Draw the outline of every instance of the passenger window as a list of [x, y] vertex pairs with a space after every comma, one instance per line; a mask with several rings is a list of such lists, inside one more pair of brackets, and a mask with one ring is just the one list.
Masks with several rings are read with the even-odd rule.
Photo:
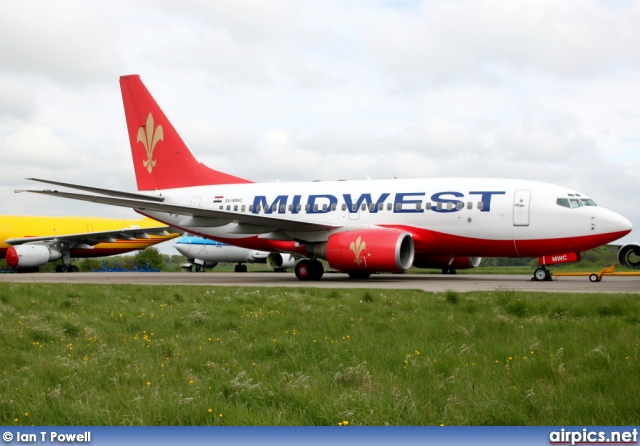
[[314, 204], [313, 210], [316, 211], [318, 210], [318, 204]]
[[271, 210], [272, 208], [272, 212], [278, 211], [277, 210], [277, 205], [275, 204], [273, 204]]
[[347, 208], [346, 203], [343, 203], [341, 207], [342, 211], [346, 211]]
[[227, 209], [225, 210], [230, 211], [231, 210], [231, 206], [229, 205], [227, 205]]
[[431, 210], [432, 206], [432, 203], [431, 202], [427, 202], [425, 205], [425, 210]]
[[421, 203], [416, 203], [416, 210], [420, 210], [421, 208]]
[[352, 212], [356, 212], [357, 210], [357, 206], [356, 204], [352, 204]]
[[234, 211], [237, 212], [238, 210], [238, 205], [234, 205]]
[[392, 209], [392, 203], [388, 203], [387, 206], [387, 210], [391, 211]]
[[280, 213], [284, 213], [285, 211], [285, 205], [283, 204], [281, 205], [280, 206]]
[[375, 210], [375, 204], [373, 203], [372, 202], [369, 206], [369, 211], [372, 212]]
[[441, 210], [442, 208], [442, 202], [438, 202], [436, 208], [438, 209], [436, 210]]
[[242, 205], [241, 210], [241, 212], [245, 212], [246, 210], [246, 205]]
[[337, 205], [336, 203], [332, 203], [331, 207], [331, 211], [336, 211]]
[[558, 198], [557, 201], [557, 205], [564, 207], [570, 208], [569, 200], [566, 198]]
[[468, 210], [472, 210], [473, 208], [473, 204], [472, 202], [468, 202], [467, 204], [467, 208]]
[[305, 211], [307, 212], [311, 209], [310, 204], [306, 204], [305, 207]]
[[364, 211], [366, 210], [366, 203], [362, 203], [361, 206], [361, 210]]
[[303, 205], [299, 204], [297, 206], [297, 210], [299, 213], [302, 209], [302, 206]]
[[323, 211], [326, 211], [328, 209], [328, 205], [327, 204], [323, 204]]
[[483, 210], [484, 205], [482, 201], [480, 202], [478, 202], [477, 205], [477, 209], [479, 210]]
[[396, 211], [400, 211], [401, 209], [401, 203], [396, 203]]
[[293, 205], [291, 204], [289, 204], [288, 208], [289, 212], [292, 212], [293, 210]]
[[383, 211], [384, 209], [384, 205], [383, 203], [379, 203], [378, 205], [378, 209], [379, 211]]
[[249, 205], [249, 208], [248, 209], [250, 213], [253, 212], [253, 205]]
[[464, 203], [462, 202], [458, 202], [456, 205], [457, 210], [462, 210], [464, 207]]

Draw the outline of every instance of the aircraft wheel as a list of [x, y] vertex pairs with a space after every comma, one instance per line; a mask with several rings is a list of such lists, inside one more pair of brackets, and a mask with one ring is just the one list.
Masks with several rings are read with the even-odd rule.
[[367, 272], [359, 271], [351, 271], [349, 272], [348, 273], [349, 277], [353, 279], [366, 279], [370, 277], [371, 273]]
[[315, 259], [310, 261], [311, 275], [310, 281], [311, 280], [320, 280], [322, 277], [324, 273], [324, 268], [321, 262]]
[[589, 276], [589, 280], [592, 282], [599, 282], [600, 280], [597, 274], [592, 274]]
[[70, 265], [69, 268], [69, 272], [77, 273], [79, 270], [77, 266], [75, 265]]
[[540, 267], [534, 271], [534, 279], [537, 281], [541, 281], [550, 280], [550, 274], [549, 272], [546, 268]]
[[56, 265], [55, 269], [56, 273], [60, 273], [63, 272], [62, 267], [64, 266], [62, 265]]
[[303, 281], [310, 280], [311, 274], [311, 261], [304, 259], [298, 262], [295, 266], [295, 274], [298, 279]]
[[242, 264], [241, 266], [240, 264], [240, 272], [247, 272], [247, 266], [246, 264]]
[[205, 267], [202, 265], [196, 265], [195, 267], [195, 271], [198, 272], [205, 272]]

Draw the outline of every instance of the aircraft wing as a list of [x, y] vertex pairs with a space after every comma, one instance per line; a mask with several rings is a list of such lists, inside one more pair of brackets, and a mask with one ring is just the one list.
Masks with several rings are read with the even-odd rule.
[[126, 228], [119, 230], [109, 231], [87, 232], [50, 236], [32, 237], [14, 238], [6, 239], [4, 242], [10, 245], [35, 244], [53, 244], [62, 242], [66, 242], [73, 245], [84, 244], [92, 246], [102, 242], [114, 242], [118, 239], [124, 240], [143, 239], [148, 239], [152, 235], [168, 236], [171, 233], [178, 233], [179, 231], [168, 226], [156, 226], [158, 227], [138, 228], [134, 229]]
[[238, 223], [237, 233], [262, 233], [282, 231], [309, 232], [324, 231], [340, 227], [340, 225], [335, 225], [307, 222], [292, 221], [287, 219], [262, 215], [239, 213], [221, 210], [206, 209], [195, 207], [169, 204], [157, 201], [156, 197], [150, 197], [149, 201], [144, 194], [129, 194], [137, 198], [126, 198], [123, 192], [100, 189], [66, 183], [51, 182], [47, 180], [33, 179], [32, 180], [48, 183], [63, 185], [67, 187], [85, 190], [95, 190], [110, 196], [81, 194], [54, 190], [24, 190], [27, 192], [85, 201], [130, 208], [143, 212], [148, 211], [171, 213], [186, 216], [182, 224], [186, 227], [191, 226], [220, 226], [232, 223]]

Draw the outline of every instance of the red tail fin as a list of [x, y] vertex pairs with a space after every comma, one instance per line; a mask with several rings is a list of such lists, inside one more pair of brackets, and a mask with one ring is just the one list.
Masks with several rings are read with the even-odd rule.
[[120, 77], [120, 82], [138, 190], [152, 190], [216, 184], [250, 183], [250, 181], [214, 170], [199, 162], [193, 155], [146, 88], [137, 74]]

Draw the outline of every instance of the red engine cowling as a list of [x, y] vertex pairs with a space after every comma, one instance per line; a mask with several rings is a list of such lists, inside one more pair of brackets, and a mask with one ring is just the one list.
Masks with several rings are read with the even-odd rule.
[[451, 256], [437, 256], [433, 257], [427, 257], [416, 259], [414, 262], [414, 266], [418, 268], [446, 269], [450, 269], [454, 270], [475, 268], [480, 265], [482, 258], [480, 257], [466, 257], [468, 256], [455, 257], [452, 262]]
[[376, 272], [395, 272], [404, 271], [412, 266], [414, 255], [414, 244], [411, 235], [407, 232], [395, 229], [367, 229], [358, 231], [342, 232], [331, 235], [323, 249], [321, 257], [327, 260], [331, 268], [341, 271]]
[[61, 258], [62, 254], [58, 251], [42, 245], [27, 245], [13, 246], [7, 249], [5, 256], [7, 265], [13, 268], [21, 268], [36, 267], [44, 265], [47, 263]]

